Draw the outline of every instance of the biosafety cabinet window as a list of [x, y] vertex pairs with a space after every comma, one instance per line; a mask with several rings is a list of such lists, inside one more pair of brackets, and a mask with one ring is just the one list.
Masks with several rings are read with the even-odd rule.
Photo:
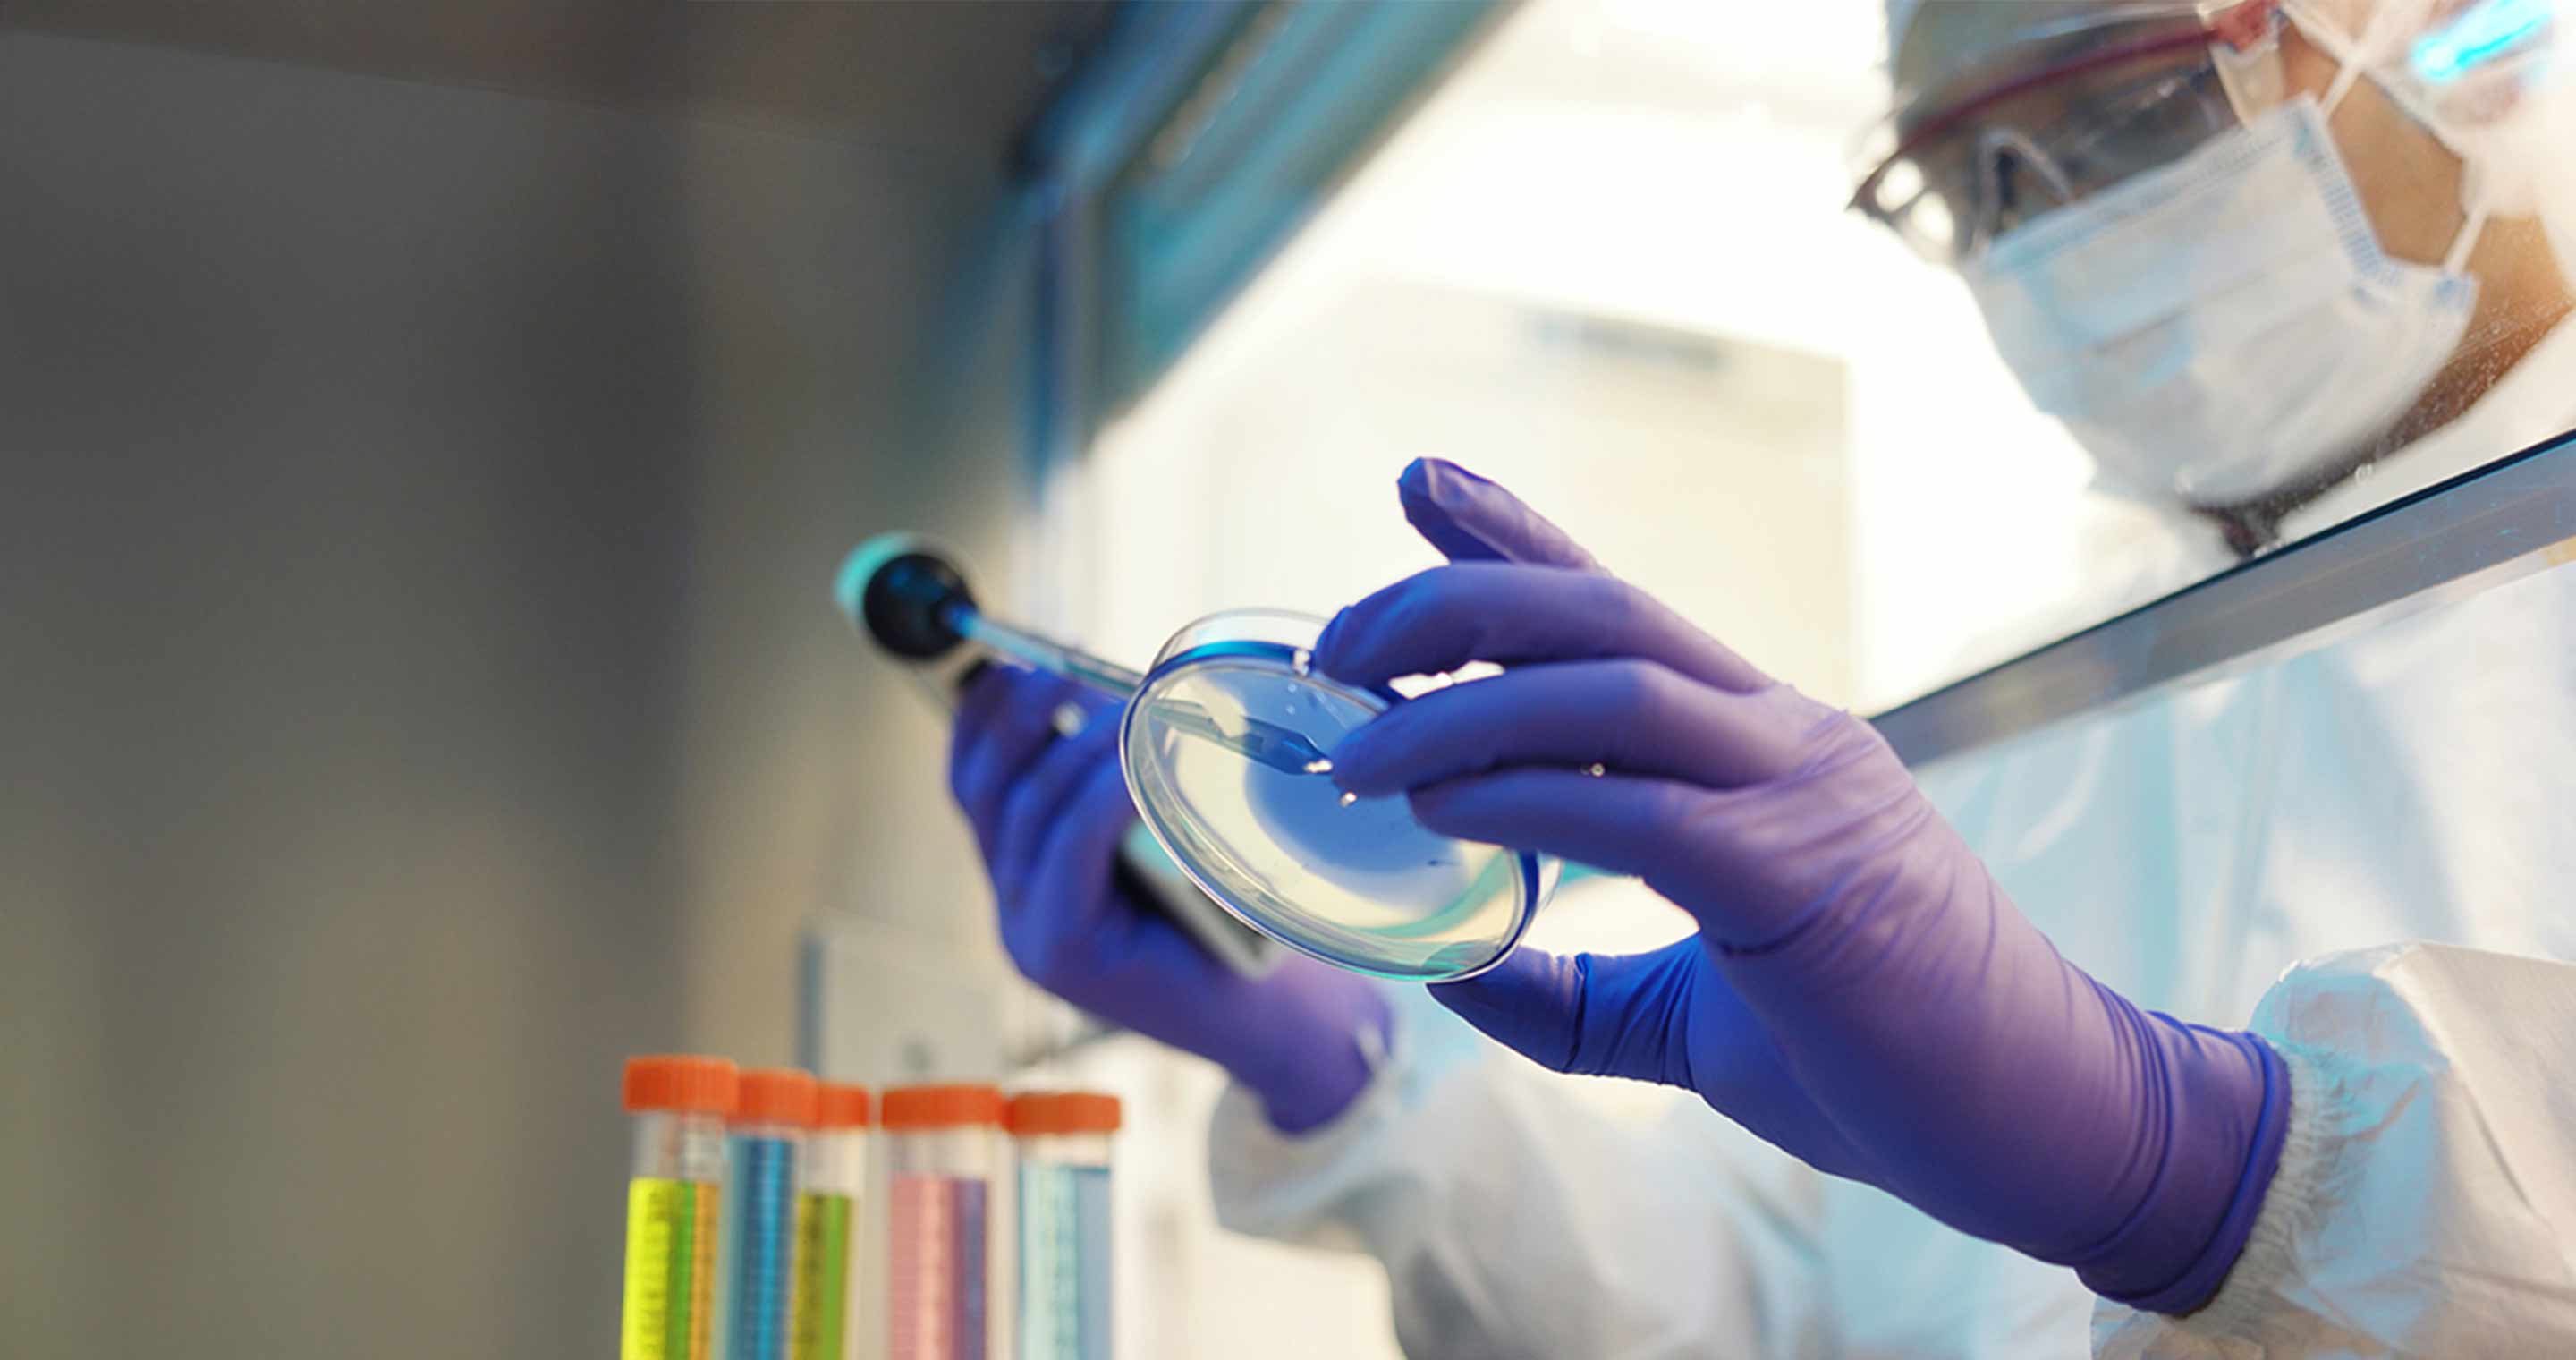
[[1391, 479], [1413, 456], [1445, 456], [1515, 487], [1638, 582], [1788, 680], [1855, 708], [1879, 710], [2554, 437], [2576, 425], [2576, 328], [2567, 324], [2576, 169], [2566, 78], [2543, 60], [2550, 5], [2120, 6], [2045, 23], [2021, 5], [1851, 0], [1750, 8], [1638, 0], [1537, 0], [1501, 14], [1149, 388], [1108, 415], [1089, 458], [1086, 504], [1099, 510], [1100, 635], [1143, 655], [1177, 618], [1254, 599], [1325, 611], [1428, 559], [1395, 512]]

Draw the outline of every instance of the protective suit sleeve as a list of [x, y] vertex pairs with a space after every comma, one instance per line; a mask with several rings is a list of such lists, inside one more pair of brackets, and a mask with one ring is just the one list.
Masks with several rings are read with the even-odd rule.
[[1817, 1174], [1698, 1109], [1651, 1092], [1653, 1112], [1608, 1111], [1574, 1093], [1585, 1082], [1538, 1071], [1475, 1037], [1414, 989], [1397, 993], [1387, 1055], [1369, 1089], [1339, 1118], [1301, 1137], [1275, 1132], [1248, 1091], [1230, 1088], [1217, 1108], [1210, 1141], [1217, 1214], [1227, 1228], [1285, 1241], [1366, 1251], [1387, 1269], [1397, 1334], [1407, 1357], [1544, 1357], [1787, 1356], [1819, 1353], [1824, 1338], [1816, 1226], [1822, 1189]]
[[2211, 1303], [2189, 1316], [2165, 1317], [2104, 1304], [2095, 1311], [2094, 1346], [2099, 1357], [2302, 1357], [2402, 1355], [2576, 1355], [2576, 966], [2423, 943], [2332, 955], [2294, 968], [2259, 1003], [2252, 1028], [2280, 1051], [2291, 1073], [2291, 1119], [2280, 1163], [2242, 1256]]

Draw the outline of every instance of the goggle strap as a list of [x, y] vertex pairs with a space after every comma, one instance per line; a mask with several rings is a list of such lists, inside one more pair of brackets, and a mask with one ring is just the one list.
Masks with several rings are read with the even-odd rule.
[[2467, 170], [2471, 177], [2471, 183], [2463, 189], [2467, 202], [2463, 226], [2446, 255], [2442, 268], [2448, 274], [2457, 275], [2463, 272], [2490, 216], [2491, 195], [2484, 191], [2483, 180], [2472, 168]]

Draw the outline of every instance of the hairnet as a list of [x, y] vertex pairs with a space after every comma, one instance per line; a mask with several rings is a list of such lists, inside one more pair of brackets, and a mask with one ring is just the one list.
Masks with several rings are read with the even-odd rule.
[[[1899, 86], [1919, 89], [1976, 66], [1999, 53], [2056, 33], [2102, 26], [2120, 20], [2194, 16], [2210, 6], [2202, 0], [2014, 0], [2009, 4], [1986, 0], [1887, 0], [1888, 49], [1891, 68], [1900, 73]], [[1942, 8], [1947, 49], [1938, 55], [1920, 54], [1908, 61], [1903, 49], [1906, 39], [1929, 7]]]

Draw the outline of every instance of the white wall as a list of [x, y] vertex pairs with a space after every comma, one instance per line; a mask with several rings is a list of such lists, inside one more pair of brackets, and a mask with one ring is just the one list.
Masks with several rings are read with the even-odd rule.
[[[1850, 541], [1841, 365], [1807, 354], [1629, 327], [1477, 293], [1399, 280], [1322, 281], [1300, 292], [1300, 325], [1230, 333], [1193, 356], [1166, 401], [1154, 400], [1103, 438], [1092, 484], [1103, 574], [1098, 635], [1120, 653], [1146, 658], [1178, 624], [1212, 609], [1252, 605], [1293, 607], [1320, 616], [1439, 558], [1401, 518], [1395, 476], [1415, 456], [1447, 457], [1510, 485], [1631, 576], [1699, 605], [1701, 616], [1797, 682], [1833, 696], [1848, 692]], [[1688, 517], [1656, 512], [1661, 501], [1712, 461], [1731, 469], [1726, 495], [1701, 499]]]

